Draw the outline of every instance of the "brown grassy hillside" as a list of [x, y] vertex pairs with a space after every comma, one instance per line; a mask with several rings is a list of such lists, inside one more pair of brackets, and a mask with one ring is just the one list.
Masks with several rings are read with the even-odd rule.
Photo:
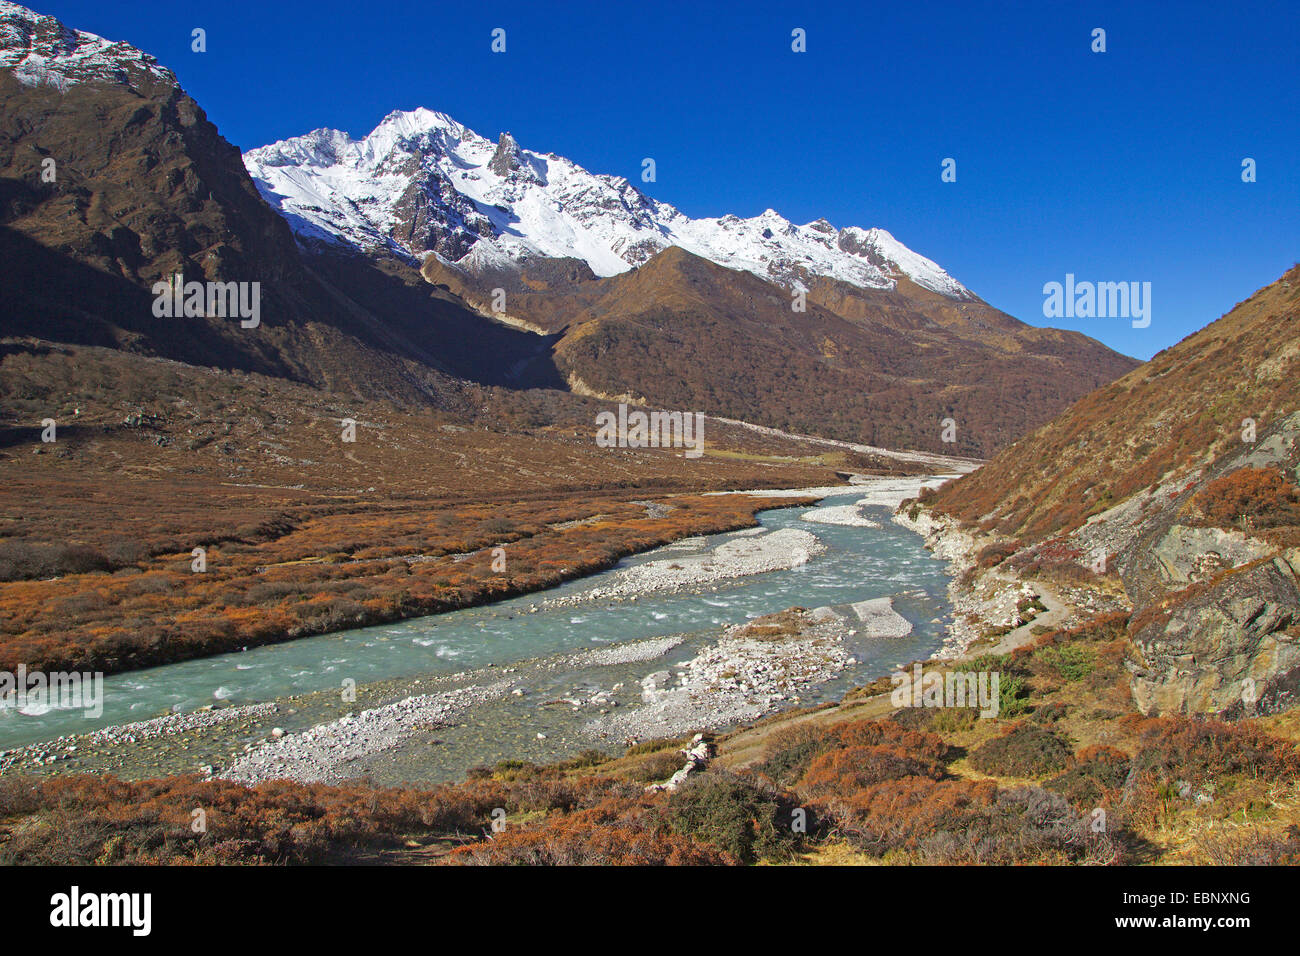
[[[1079, 334], [1032, 328], [978, 301], [957, 303], [904, 282], [894, 292], [863, 291], [841, 283], [817, 282], [802, 313], [793, 311], [791, 293], [746, 272], [727, 269], [674, 247], [627, 273], [596, 281], [570, 271], [532, 269], [506, 285], [508, 316], [562, 335], [555, 349], [555, 363], [577, 391], [642, 397], [656, 404], [746, 420], [787, 430], [883, 446], [985, 456], [1091, 389], [1132, 368], [1132, 361]], [[477, 281], [430, 259], [424, 275], [477, 303], [483, 286], [507, 281], [496, 274]], [[951, 416], [958, 424], [956, 444], [941, 441], [942, 420]]]
[[1078, 528], [1088, 517], [1179, 474], [1196, 469], [1242, 441], [1243, 419], [1253, 418], [1260, 433], [1280, 415], [1300, 408], [1297, 373], [1300, 368], [1300, 267], [1294, 267], [1275, 282], [1252, 295], [1214, 323], [1159, 354], [1120, 379], [1089, 394], [1056, 419], [1007, 447], [982, 469], [942, 489], [932, 502], [938, 510], [970, 522], [986, 522], [1000, 532], [1032, 541]]
[[[599, 448], [594, 441], [594, 401], [556, 392], [516, 392], [464, 386], [456, 412], [413, 411], [258, 375], [214, 371], [110, 349], [0, 340], [0, 478], [6, 497], [0, 535], [0, 665], [87, 666], [115, 670], [457, 607], [536, 589], [607, 566], [622, 556], [678, 537], [745, 526], [761, 503], [738, 496], [698, 498], [696, 492], [725, 489], [836, 483], [835, 469], [871, 470], [876, 460], [710, 425], [704, 457], [686, 460], [679, 450]], [[505, 573], [491, 568], [495, 546], [509, 549]], [[192, 571], [193, 548], [207, 548], [206, 571]], [[342, 421], [356, 420], [356, 442], [342, 442]], [[42, 419], [56, 421], [55, 442], [42, 442]]]

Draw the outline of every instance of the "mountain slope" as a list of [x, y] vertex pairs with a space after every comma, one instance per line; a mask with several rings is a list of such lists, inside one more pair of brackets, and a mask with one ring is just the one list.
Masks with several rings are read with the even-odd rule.
[[979, 471], [946, 488], [935, 501], [950, 514], [1031, 541], [1077, 529], [1087, 518], [1144, 490], [1199, 469], [1227, 449], [1241, 444], [1244, 419], [1253, 419], [1259, 431], [1279, 414], [1299, 407], [1295, 384], [1300, 354], [1297, 315], [1300, 310], [1300, 270], [1293, 268], [1276, 282], [1260, 290], [1218, 320], [1098, 391], [1088, 395], [1047, 425], [1013, 443]]
[[[76, 31], [13, 3], [0, 3], [0, 222], [0, 249], [7, 267], [0, 274], [0, 332], [116, 347], [200, 365], [242, 368], [330, 388], [417, 403], [455, 401], [459, 384], [452, 376], [499, 382], [502, 369], [546, 353], [546, 345], [518, 332], [484, 322], [459, 301], [409, 277], [396, 282], [383, 274], [383, 263], [360, 260], [338, 269], [327, 260], [304, 260], [285, 221], [262, 201], [233, 146], [226, 142], [170, 72], [136, 49]], [[254, 329], [211, 314], [172, 319], [154, 315], [152, 285], [180, 273], [187, 280], [260, 283], [260, 324]], [[455, 347], [474, 334], [489, 353]], [[395, 306], [378, 315], [367, 300], [377, 288], [376, 301]]]
[[1209, 712], [1232, 717], [1285, 710], [1300, 704], [1300, 403], [1295, 386], [1300, 357], [1300, 267], [1295, 267], [1221, 318], [1112, 384], [1089, 395], [1046, 426], [1008, 447], [982, 469], [942, 488], [931, 501], [934, 511], [987, 538], [979, 567], [1002, 565], [1020, 572], [1080, 582], [1089, 566], [1099, 586], [1113, 572], [1134, 611], [1129, 623], [1133, 697], [1144, 713]]
[[[518, 270], [494, 270], [476, 281], [430, 256], [423, 275], [487, 311], [493, 284], [504, 292], [509, 319], [558, 335], [554, 363], [575, 391], [610, 396], [633, 396], [661, 405], [757, 422], [782, 429], [883, 446], [984, 456], [1087, 391], [1132, 368], [1133, 362], [1076, 333], [1031, 328], [975, 299], [959, 301], [922, 289], [901, 278], [893, 290], [862, 289], [837, 280], [819, 279], [808, 293], [805, 311], [794, 311], [790, 293], [743, 270], [728, 269], [673, 246], [634, 270], [599, 279], [577, 260], [531, 260]], [[957, 422], [956, 442], [943, 442], [942, 420], [951, 417]]]

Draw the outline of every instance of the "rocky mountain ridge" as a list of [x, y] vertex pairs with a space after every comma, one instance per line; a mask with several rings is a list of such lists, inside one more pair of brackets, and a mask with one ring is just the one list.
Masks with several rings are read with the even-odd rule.
[[[8, 3], [0, 16], [6, 69], [0, 69], [0, 247], [8, 265], [0, 279], [0, 334], [117, 348], [201, 366], [256, 372], [408, 406], [465, 407], [475, 404], [472, 385], [554, 389], [618, 396], [849, 442], [984, 457], [1074, 399], [1131, 368], [1132, 361], [1077, 333], [1032, 328], [988, 306], [880, 230], [834, 230], [822, 221], [797, 227], [774, 215], [693, 221], [615, 177], [594, 176], [560, 157], [532, 153], [505, 134], [494, 143], [429, 110], [393, 114], [363, 141], [327, 130], [240, 155], [169, 72], [138, 50], [65, 28], [57, 20]], [[156, 315], [150, 289], [180, 274], [188, 282], [258, 284], [261, 322], [252, 330], [211, 310], [182, 318]], [[953, 442], [941, 439], [948, 418], [958, 425]]]
[[536, 258], [577, 258], [599, 276], [615, 275], [642, 264], [673, 245], [729, 268], [743, 269], [789, 288], [801, 289], [817, 278], [833, 278], [865, 289], [893, 289], [900, 278], [954, 300], [969, 300], [975, 297], [934, 262], [913, 252], [883, 229], [836, 228], [824, 219], [797, 226], [770, 209], [755, 217], [690, 218], [672, 206], [649, 197], [624, 177], [591, 173], [562, 156], [523, 149], [507, 131], [494, 143], [445, 114], [424, 108], [390, 113], [374, 130], [359, 140], [337, 130], [321, 129], [246, 152], [245, 163], [268, 202], [281, 211], [304, 240], [349, 244], [365, 250], [384, 249], [420, 262], [428, 255], [473, 274]]

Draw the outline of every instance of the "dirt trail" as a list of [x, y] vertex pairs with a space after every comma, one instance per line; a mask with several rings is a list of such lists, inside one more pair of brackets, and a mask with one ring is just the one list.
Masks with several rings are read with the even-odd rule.
[[989, 653], [998, 655], [1007, 653], [1027, 643], [1036, 636], [1033, 632], [1036, 627], [1058, 628], [1069, 613], [1069, 608], [1064, 605], [1055, 591], [1040, 581], [1029, 583], [1047, 610], [1025, 624], [1007, 633]]
[[888, 457], [903, 463], [917, 464], [940, 471], [965, 474], [975, 470], [983, 463], [983, 459], [965, 458], [926, 452], [897, 450], [789, 432], [740, 420], [716, 416], [705, 417], [729, 425], [744, 427], [760, 434], [802, 442], [834, 447], [866, 454]]

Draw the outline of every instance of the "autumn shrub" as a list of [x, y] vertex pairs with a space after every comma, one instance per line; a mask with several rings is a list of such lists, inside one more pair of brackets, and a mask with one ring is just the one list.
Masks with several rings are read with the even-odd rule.
[[24, 776], [0, 775], [0, 818], [29, 814], [41, 809], [44, 804], [43, 790], [37, 779]]
[[976, 564], [978, 568], [986, 569], [994, 567], [1013, 555], [1020, 549], [1016, 542], [1001, 542], [987, 545], [976, 554]]
[[907, 752], [920, 759], [925, 759], [945, 764], [951, 757], [948, 746], [941, 737], [931, 733], [912, 731], [886, 720], [857, 720], [837, 723], [827, 729], [827, 738], [837, 746], [886, 746]]
[[1193, 501], [1209, 523], [1225, 527], [1239, 527], [1245, 530], [1270, 528], [1300, 524], [1300, 488], [1280, 469], [1273, 467], [1243, 467], [1235, 470], [1208, 483]]
[[5, 539], [0, 541], [0, 581], [11, 581], [38, 576], [33, 567], [35, 563], [33, 547], [25, 541]]
[[115, 567], [114, 562], [101, 551], [88, 545], [67, 543], [59, 544], [33, 543], [15, 540], [2, 540], [0, 544], [0, 581], [12, 581], [75, 574], [108, 571]]
[[140, 542], [126, 538], [119, 537], [108, 540], [103, 548], [103, 553], [112, 568], [124, 568], [135, 563], [148, 556], [148, 548]]
[[908, 776], [925, 776], [939, 780], [944, 774], [944, 765], [937, 760], [921, 758], [892, 747], [880, 746], [849, 746], [828, 751], [814, 758], [799, 784], [799, 790], [814, 799], [822, 799], [831, 796], [846, 796], [875, 784]]
[[[115, 828], [102, 820], [83, 820], [75, 813], [59, 809], [28, 818], [14, 827], [7, 840], [0, 844], [0, 865], [79, 866], [99, 862], [112, 862], [104, 859], [106, 849], [115, 838], [120, 841], [123, 837], [115, 836]], [[165, 838], [156, 837], [139, 841], [155, 845], [163, 842]]]
[[1258, 827], [1231, 830], [1207, 831], [1197, 835], [1196, 852], [1211, 866], [1300, 866], [1300, 826], [1293, 824], [1281, 833], [1269, 833]]
[[911, 707], [903, 707], [890, 712], [887, 719], [901, 727], [911, 730], [927, 730], [930, 726], [937, 708]]
[[754, 768], [782, 786], [791, 786], [804, 774], [812, 760], [828, 746], [826, 730], [822, 727], [810, 724], [798, 724], [793, 727], [780, 730], [773, 734], [768, 743], [765, 758]]
[[1293, 744], [1270, 735], [1250, 724], [1181, 717], [1147, 718], [1137, 722], [1138, 748], [1133, 758], [1133, 766], [1138, 772], [1151, 774], [1160, 781], [1184, 781], [1194, 786], [1212, 782], [1216, 778], [1228, 776], [1262, 777], [1277, 780], [1294, 780], [1300, 777], [1300, 753]]
[[690, 779], [672, 795], [661, 812], [661, 818], [676, 833], [711, 843], [742, 864], [751, 864], [759, 860], [789, 860], [802, 848], [803, 838], [793, 825], [796, 802], [792, 796], [753, 779], [722, 771], [712, 770]]
[[[272, 781], [253, 786], [186, 776], [127, 782], [105, 775], [76, 775], [37, 779], [13, 778], [0, 787], [0, 818], [17, 818], [0, 850], [0, 862], [91, 864], [99, 862], [148, 863], [315, 863], [347, 860], [357, 852], [399, 845], [405, 837], [482, 833], [493, 808], [510, 805], [511, 793], [495, 781], [436, 787], [431, 790], [379, 789], [360, 784], [333, 786]], [[195, 833], [191, 827], [195, 807], [206, 814], [206, 832]], [[604, 796], [593, 791], [588, 802]]]
[[1050, 701], [1037, 706], [1030, 715], [1028, 719], [1035, 723], [1050, 725], [1063, 720], [1069, 712], [1069, 708], [1063, 701]]
[[1031, 723], [1021, 723], [1015, 725], [1006, 733], [987, 742], [970, 753], [970, 763], [976, 770], [989, 775], [1022, 778], [1037, 778], [1063, 770], [1071, 760], [1072, 752], [1068, 742], [1058, 734], [1042, 726]]
[[834, 750], [850, 747], [884, 747], [903, 752], [924, 763], [943, 765], [949, 758], [948, 746], [937, 735], [907, 728], [889, 720], [863, 720], [838, 723], [828, 727], [805, 723], [776, 732], [769, 741], [764, 759], [755, 769], [782, 786], [790, 786], [804, 776], [816, 757]]
[[1061, 794], [1076, 808], [1088, 810], [1111, 800], [1124, 784], [1129, 772], [1129, 755], [1115, 748], [1099, 745], [1095, 745], [1083, 749], [1076, 755], [1074, 763], [1064, 771], [1050, 778], [1043, 784], [1045, 788]]
[[525, 776], [511, 782], [508, 788], [509, 796], [504, 806], [513, 812], [547, 812], [556, 811], [569, 812], [587, 808], [611, 796], [627, 796], [639, 793], [639, 789], [621, 781], [605, 778], [574, 778], [549, 770], [547, 772]]
[[990, 781], [942, 780], [914, 776], [878, 784], [853, 796], [829, 801], [826, 809], [837, 833], [858, 848], [881, 857], [900, 852], [925, 863], [984, 864], [1114, 862], [1122, 852], [1118, 839], [1108, 834], [1095, 834], [1061, 796], [1034, 786], [1000, 789]]
[[538, 824], [519, 826], [507, 825], [504, 831], [484, 840], [456, 849], [451, 856], [452, 863], [479, 865], [722, 865], [736, 863], [735, 859], [711, 843], [671, 830], [642, 798], [611, 797], [594, 806], [573, 813], [552, 815]]

